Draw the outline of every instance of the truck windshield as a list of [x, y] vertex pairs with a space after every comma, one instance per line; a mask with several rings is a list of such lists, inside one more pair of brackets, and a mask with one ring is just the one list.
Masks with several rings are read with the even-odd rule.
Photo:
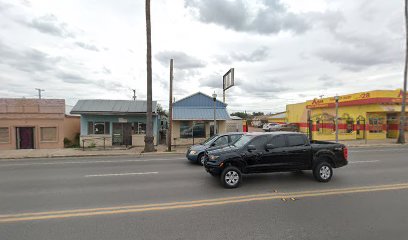
[[240, 139], [233, 144], [235, 146], [239, 148], [243, 146], [247, 143], [252, 139], [255, 137], [253, 136], [247, 135], [243, 135]]

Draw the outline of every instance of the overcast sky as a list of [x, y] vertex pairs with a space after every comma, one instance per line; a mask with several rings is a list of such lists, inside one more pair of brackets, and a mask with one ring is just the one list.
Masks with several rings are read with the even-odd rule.
[[[246, 0], [151, 0], [153, 73], [153, 99], [168, 109], [169, 59], [174, 58], [175, 63], [174, 93], [176, 100], [199, 91], [209, 95], [215, 91], [222, 100], [222, 76], [231, 66], [235, 68], [235, 86], [228, 90], [226, 99], [229, 112], [240, 111], [253, 111], [276, 112], [284, 110], [286, 104], [304, 101], [323, 95], [327, 96], [379, 89], [395, 89], [403, 87], [404, 35], [403, 0]], [[146, 99], [146, 46], [144, 0], [0, 0], [0, 97], [21, 97], [32, 98], [37, 96], [36, 88], [45, 89], [44, 98], [65, 98], [68, 105], [74, 105], [78, 99], [131, 99], [134, 88], [138, 99]]]

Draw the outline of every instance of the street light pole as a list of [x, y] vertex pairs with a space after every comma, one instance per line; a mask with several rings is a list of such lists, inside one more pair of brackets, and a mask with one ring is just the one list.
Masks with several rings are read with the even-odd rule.
[[216, 122], [216, 100], [217, 94], [214, 92], [212, 96], [213, 97], [214, 105], [214, 135], [215, 135], [217, 131]]
[[338, 142], [338, 110], [339, 100], [339, 96], [336, 95], [335, 98], [335, 106], [336, 110], [335, 121], [335, 141]]

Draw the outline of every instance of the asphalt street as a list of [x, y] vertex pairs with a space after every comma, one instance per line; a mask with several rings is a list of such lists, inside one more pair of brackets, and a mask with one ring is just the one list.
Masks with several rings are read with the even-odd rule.
[[403, 147], [389, 148], [358, 148], [350, 149], [349, 165], [335, 170], [333, 178], [329, 183], [317, 183], [309, 170], [302, 174], [286, 173], [257, 174], [244, 176], [244, 182], [239, 189], [223, 189], [218, 179], [207, 174], [201, 166], [190, 164], [183, 155], [160, 155], [144, 157], [107, 157], [5, 160], [0, 161], [0, 239], [175, 239], [407, 239], [408, 215], [408, 147]]

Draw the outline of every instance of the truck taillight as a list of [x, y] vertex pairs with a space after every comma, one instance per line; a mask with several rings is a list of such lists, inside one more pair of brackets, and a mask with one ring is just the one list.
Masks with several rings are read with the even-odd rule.
[[344, 147], [343, 151], [343, 155], [346, 161], [348, 158], [348, 148], [346, 147]]

